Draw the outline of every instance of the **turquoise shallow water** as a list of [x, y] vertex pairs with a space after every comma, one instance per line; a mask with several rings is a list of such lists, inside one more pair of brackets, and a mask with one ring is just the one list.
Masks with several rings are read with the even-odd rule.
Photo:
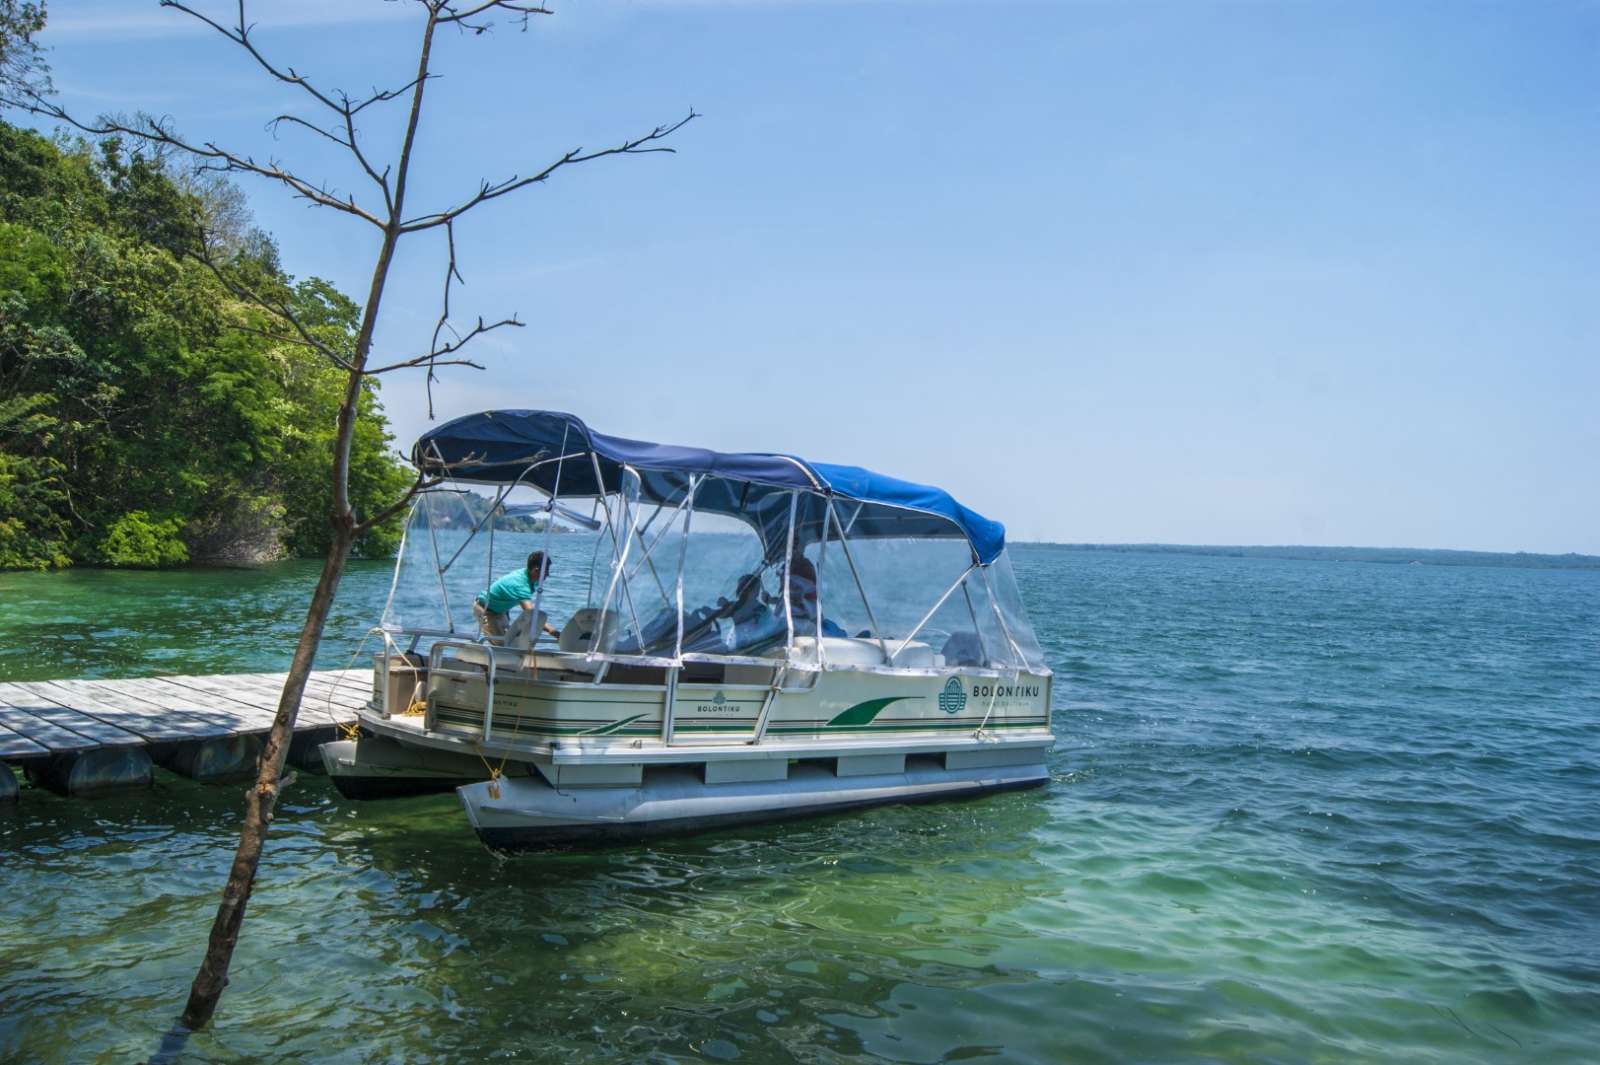
[[[795, 826], [746, 830], [596, 853], [495, 858], [475, 844], [452, 797], [354, 805], [305, 776], [284, 803], [217, 1025], [190, 1040], [177, 1060], [483, 1061], [1590, 1062], [1600, 1033], [1600, 573], [1111, 554], [1022, 545], [1015, 569], [1057, 679], [1055, 779], [1050, 789], [951, 805], [880, 810]], [[124, 1061], [150, 1055], [183, 1000], [236, 836], [238, 790], [162, 776], [153, 792], [89, 803], [31, 791], [0, 817], [0, 1061]], [[0, 678], [281, 667], [315, 567], [293, 565], [246, 573], [0, 575]], [[386, 568], [362, 566], [347, 583], [323, 665], [343, 665], [387, 590]]]

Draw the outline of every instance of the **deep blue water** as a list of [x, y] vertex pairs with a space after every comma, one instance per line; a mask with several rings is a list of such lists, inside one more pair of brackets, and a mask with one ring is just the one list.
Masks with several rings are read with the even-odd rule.
[[[945, 806], [884, 809], [790, 827], [750, 829], [596, 853], [495, 858], [476, 845], [451, 797], [359, 805], [341, 801], [322, 780], [302, 780], [283, 809], [217, 1025], [189, 1041], [181, 1060], [485, 1061], [1272, 1061], [1591, 1062], [1600, 1035], [1600, 573], [1103, 553], [1018, 545], [1014, 568], [1056, 678], [1054, 781], [1050, 789]], [[27, 790], [0, 825], [0, 1060], [128, 1060], [151, 1052], [183, 999], [236, 835], [238, 790], [164, 777], [152, 793], [85, 803]], [[290, 565], [253, 573], [0, 575], [0, 678], [282, 667], [315, 567]], [[322, 664], [343, 665], [388, 591], [383, 567], [358, 567], [345, 590]]]

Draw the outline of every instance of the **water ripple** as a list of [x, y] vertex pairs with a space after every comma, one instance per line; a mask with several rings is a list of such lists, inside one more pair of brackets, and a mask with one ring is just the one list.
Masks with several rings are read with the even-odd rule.
[[[322, 781], [305, 777], [284, 802], [217, 1025], [189, 1039], [179, 1060], [924, 1062], [1591, 1061], [1600, 1037], [1600, 742], [1600, 579], [1593, 573], [1298, 563], [1018, 547], [1015, 567], [1058, 678], [1051, 788], [961, 804], [907, 808], [604, 851], [498, 858], [475, 845], [452, 798], [345, 804]], [[192, 976], [237, 833], [237, 789], [203, 787], [165, 775], [148, 794], [74, 803], [29, 790], [0, 823], [0, 1060], [143, 1060], [161, 1040]], [[238, 590], [203, 574], [0, 578], [67, 636], [87, 589], [108, 606], [95, 641], [5, 639], [0, 609], [0, 669], [89, 676], [170, 663], [188, 669], [277, 668], [311, 570], [290, 565], [252, 575], [253, 629], [208, 647], [207, 605]], [[357, 569], [340, 602], [324, 664], [342, 665], [385, 587], [382, 569]]]

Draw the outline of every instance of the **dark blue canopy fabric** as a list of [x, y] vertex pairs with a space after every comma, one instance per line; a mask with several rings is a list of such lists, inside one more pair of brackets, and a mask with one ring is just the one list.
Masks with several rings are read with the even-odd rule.
[[803, 543], [821, 540], [827, 531], [825, 497], [839, 497], [860, 505], [838, 515], [851, 538], [966, 537], [979, 563], [992, 563], [1004, 548], [1004, 526], [963, 506], [941, 489], [889, 477], [858, 467], [814, 463], [777, 453], [729, 453], [639, 441], [592, 432], [579, 418], [565, 413], [527, 410], [501, 410], [463, 416], [422, 435], [413, 448], [412, 461], [422, 472], [461, 481], [498, 484], [527, 483], [564, 498], [585, 497], [619, 491], [625, 465], [641, 473], [640, 497], [659, 504], [681, 500], [692, 474], [710, 475], [696, 494], [694, 509], [741, 517], [760, 531], [770, 552], [777, 553], [786, 534], [789, 489], [804, 490], [797, 512], [796, 538]]

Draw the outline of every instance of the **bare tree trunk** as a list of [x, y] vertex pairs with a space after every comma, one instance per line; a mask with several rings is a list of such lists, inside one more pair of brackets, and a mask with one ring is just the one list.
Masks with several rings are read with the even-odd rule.
[[241, 838], [212, 928], [205, 958], [195, 979], [181, 1021], [190, 1030], [207, 1025], [228, 980], [228, 969], [244, 916], [280, 788], [280, 777], [306, 681], [353, 542], [353, 530], [348, 522], [336, 530], [295, 651], [293, 662], [261, 757], [257, 779], [246, 795], [246, 809]]
[[339, 409], [332, 467], [333, 507], [330, 515], [334, 536], [300, 636], [272, 726], [261, 757], [257, 781], [246, 795], [246, 812], [240, 840], [208, 942], [207, 951], [195, 979], [181, 1021], [191, 1030], [207, 1025], [227, 983], [227, 975], [279, 793], [281, 773], [308, 676], [354, 540], [361, 530], [349, 500], [349, 461], [363, 383], [388, 274], [402, 230], [401, 224], [409, 167], [428, 77], [436, 19], [429, 17], [424, 30], [405, 134], [399, 156], [393, 195], [347, 375], [345, 394]]
[[[299, 128], [341, 145], [382, 195], [383, 207], [373, 209], [276, 163], [177, 134], [168, 120], [144, 117], [132, 122], [105, 116], [87, 123], [47, 100], [43, 89], [22, 86], [20, 105], [96, 136], [127, 136], [159, 149], [186, 153], [200, 170], [253, 175], [277, 183], [295, 196], [372, 225], [382, 236], [353, 351], [319, 338], [281, 298], [260, 292], [212, 259], [203, 244], [197, 255], [232, 296], [280, 320], [273, 339], [314, 349], [348, 374], [338, 417], [331, 470], [333, 536], [247, 802], [241, 837], [202, 961], [181, 1019], [188, 1030], [208, 1024], [222, 994], [280, 791], [282, 769], [311, 667], [352, 546], [361, 535], [395, 515], [419, 492], [439, 483], [420, 472], [412, 488], [391, 506], [359, 519], [350, 503], [349, 470], [354, 430], [365, 379], [405, 368], [426, 368], [431, 419], [434, 370], [446, 365], [480, 366], [460, 354], [469, 342], [487, 332], [523, 324], [514, 316], [457, 330], [451, 323], [451, 285], [460, 282], [453, 227], [456, 220], [485, 203], [542, 183], [562, 169], [605, 157], [675, 151], [661, 143], [698, 115], [691, 109], [685, 117], [609, 147], [570, 150], [539, 168], [496, 181], [486, 180], [451, 207], [406, 216], [407, 183], [437, 27], [447, 26], [476, 37], [491, 28], [490, 15], [512, 16], [526, 28], [530, 16], [551, 14], [541, 0], [422, 0], [425, 19], [414, 80], [394, 89], [375, 89], [364, 99], [353, 99], [341, 90], [322, 90], [292, 67], [278, 65], [257, 47], [244, 0], [238, 0], [238, 25], [228, 26], [180, 0], [162, 0], [162, 5], [186, 13], [225, 37], [277, 82], [303, 90], [323, 111], [322, 125], [291, 113], [279, 114], [268, 126]], [[368, 368], [381, 301], [398, 242], [405, 235], [443, 229], [448, 252], [442, 311], [426, 352]], [[357, 117], [375, 105], [409, 100], [405, 133], [392, 169], [373, 165], [358, 136]]]

